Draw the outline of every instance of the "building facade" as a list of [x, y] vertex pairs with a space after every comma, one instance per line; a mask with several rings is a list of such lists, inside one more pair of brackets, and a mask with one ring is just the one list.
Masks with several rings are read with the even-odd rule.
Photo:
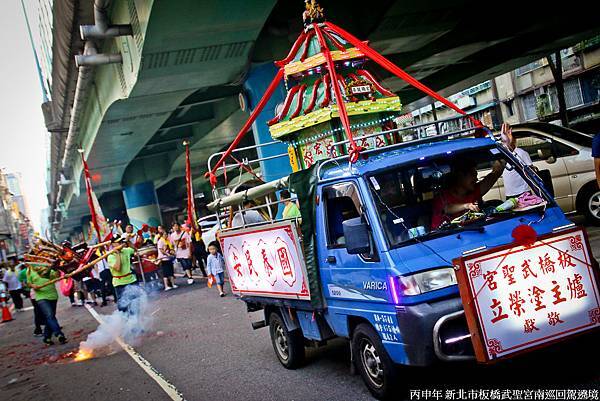
[[18, 257], [27, 251], [32, 239], [33, 233], [33, 229], [28, 214], [27, 200], [22, 190], [20, 173], [10, 173], [0, 170], [0, 264], [5, 263], [8, 258]]
[[[524, 66], [495, 78], [503, 120], [510, 123], [541, 121], [554, 122], [559, 119], [558, 113], [559, 109], [556, 87], [548, 61], [544, 58]], [[566, 105], [570, 126], [592, 134], [596, 133], [598, 128], [600, 91], [600, 35], [570, 48], [561, 51], [563, 78]]]
[[[473, 116], [483, 121], [485, 125], [497, 129], [504, 122], [515, 124], [534, 121], [552, 122], [560, 124], [557, 91], [548, 61], [544, 58], [533, 62], [450, 96], [449, 99]], [[561, 51], [565, 99], [570, 127], [592, 134], [600, 132], [600, 35]], [[439, 101], [418, 109], [401, 119], [406, 123], [418, 124], [451, 117], [456, 113], [444, 106]]]
[[35, 41], [34, 39], [37, 54], [39, 59], [40, 66], [43, 79], [44, 90], [49, 95], [51, 94], [52, 82], [52, 48], [53, 16], [53, 0], [38, 0], [37, 11], [37, 33]]

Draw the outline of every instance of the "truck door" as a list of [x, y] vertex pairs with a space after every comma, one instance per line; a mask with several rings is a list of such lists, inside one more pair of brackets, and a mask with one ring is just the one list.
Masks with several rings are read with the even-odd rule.
[[334, 305], [336, 300], [358, 300], [376, 302], [387, 302], [388, 296], [388, 285], [386, 271], [380, 259], [377, 246], [375, 242], [371, 230], [371, 248], [369, 252], [361, 255], [352, 255], [347, 252], [345, 245], [346, 241], [343, 230], [343, 221], [363, 216], [369, 223], [363, 200], [360, 195], [359, 187], [357, 181], [348, 181], [322, 187], [320, 193], [321, 204], [317, 210], [318, 248], [319, 261], [324, 293], [330, 307]]

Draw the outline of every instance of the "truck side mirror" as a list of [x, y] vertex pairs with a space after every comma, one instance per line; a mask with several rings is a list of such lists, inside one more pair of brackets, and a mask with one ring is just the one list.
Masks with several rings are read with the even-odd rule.
[[368, 227], [361, 217], [357, 217], [343, 221], [343, 232], [345, 239], [346, 249], [349, 254], [365, 254], [370, 252], [371, 247]]

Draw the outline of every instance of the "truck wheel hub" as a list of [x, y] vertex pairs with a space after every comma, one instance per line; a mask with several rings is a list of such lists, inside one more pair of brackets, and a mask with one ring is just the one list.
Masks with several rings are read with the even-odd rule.
[[373, 344], [365, 340], [363, 343], [361, 357], [363, 365], [370, 380], [373, 384], [379, 387], [383, 385], [383, 371], [382, 367], [381, 360]]
[[285, 361], [288, 357], [288, 350], [287, 339], [285, 335], [285, 333], [282, 326], [278, 324], [275, 330], [275, 343], [279, 354]]

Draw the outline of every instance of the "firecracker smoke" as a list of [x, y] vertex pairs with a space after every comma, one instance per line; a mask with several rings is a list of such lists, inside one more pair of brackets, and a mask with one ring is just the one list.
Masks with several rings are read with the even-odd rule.
[[[142, 335], [150, 329], [153, 321], [153, 317], [149, 310], [149, 303], [148, 296], [144, 290], [138, 286], [128, 286], [123, 292], [119, 301], [119, 306], [126, 306], [129, 312], [114, 311], [111, 315], [103, 316], [102, 322], [96, 331], [88, 335], [87, 339], [80, 343], [78, 357], [87, 356], [91, 357], [115, 352], [121, 349], [117, 342], [117, 338], [120, 338], [130, 345], [138, 345]], [[79, 359], [89, 359], [86, 357]]]

